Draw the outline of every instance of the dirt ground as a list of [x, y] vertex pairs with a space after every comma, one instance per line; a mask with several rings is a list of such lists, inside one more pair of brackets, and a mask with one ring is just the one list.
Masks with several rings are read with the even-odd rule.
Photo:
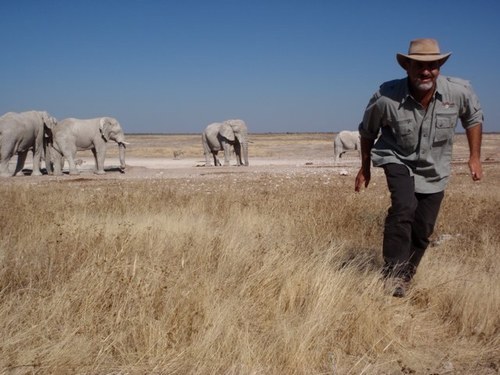
[[[68, 181], [74, 179], [98, 180], [107, 179], [129, 179], [204, 178], [226, 174], [243, 174], [249, 178], [255, 177], [262, 173], [274, 174], [301, 175], [330, 173], [353, 179], [359, 167], [359, 157], [356, 151], [347, 152], [336, 164], [333, 158], [333, 145], [334, 133], [284, 133], [280, 134], [250, 134], [249, 167], [238, 167], [232, 155], [230, 167], [206, 167], [199, 134], [127, 135], [127, 141], [131, 144], [127, 147], [126, 166], [125, 174], [119, 171], [118, 150], [112, 143], [109, 147], [105, 163], [106, 175], [97, 175], [93, 173], [94, 161], [90, 151], [78, 152], [77, 157], [82, 162], [79, 166], [80, 175], [72, 176], [68, 175], [68, 166], [66, 162], [63, 176], [30, 176], [32, 165], [29, 156], [22, 174], [15, 177], [1, 180], [14, 182], [48, 180]], [[483, 138], [482, 158], [486, 169], [500, 163], [500, 134], [485, 134]], [[453, 163], [460, 166], [457, 170], [464, 170], [468, 156], [467, 140], [465, 134], [456, 134], [455, 139]], [[10, 171], [14, 169], [16, 159], [14, 157], [9, 164]], [[223, 160], [223, 153], [218, 156]]]

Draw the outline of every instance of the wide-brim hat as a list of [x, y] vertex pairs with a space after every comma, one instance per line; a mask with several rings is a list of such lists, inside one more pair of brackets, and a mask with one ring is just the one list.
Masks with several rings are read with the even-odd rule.
[[439, 61], [439, 66], [444, 64], [451, 54], [451, 52], [449, 53], [441, 54], [440, 49], [438, 43], [435, 39], [425, 38], [412, 40], [410, 43], [408, 54], [404, 54], [398, 53], [396, 56], [398, 62], [405, 70], [405, 62], [409, 60], [423, 61], [427, 62], [432, 61]]

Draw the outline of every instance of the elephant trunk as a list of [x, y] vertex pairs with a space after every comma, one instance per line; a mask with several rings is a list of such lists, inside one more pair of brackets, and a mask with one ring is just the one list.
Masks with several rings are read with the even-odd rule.
[[124, 171], [126, 167], [125, 160], [125, 144], [122, 142], [120, 142], [119, 145], [119, 152], [120, 168], [122, 171], [122, 172]]
[[250, 165], [249, 164], [248, 159], [248, 143], [247, 141], [243, 141], [245, 142], [241, 143], [241, 153], [242, 163], [246, 166]]

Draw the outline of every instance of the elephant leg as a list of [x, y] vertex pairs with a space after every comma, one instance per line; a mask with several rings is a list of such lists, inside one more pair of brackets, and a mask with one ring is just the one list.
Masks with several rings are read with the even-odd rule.
[[99, 149], [98, 151], [97, 148], [92, 148], [92, 153], [93, 153], [96, 165], [96, 169], [94, 173], [100, 175], [105, 174], [104, 168], [105, 150]]
[[210, 155], [211, 153], [214, 158], [214, 165], [216, 165], [215, 162], [215, 155], [209, 147], [207, 137], [205, 133], [203, 133], [202, 136], [202, 142], [203, 150], [205, 158], [205, 166], [209, 166], [211, 165], [210, 160]]
[[50, 145], [46, 145], [48, 146], [45, 146], [45, 164], [46, 170], [48, 175], [53, 175], [54, 173], [54, 159], [53, 152]]
[[239, 142], [237, 142], [234, 144], [234, 148], [236, 160], [237, 166], [241, 166], [243, 163], [242, 164], [241, 150], [241, 146]]
[[230, 164], [230, 153], [231, 149], [230, 144], [227, 143], [223, 143], [224, 153], [224, 166], [229, 166]]
[[40, 176], [42, 175], [41, 168], [41, 160], [42, 154], [41, 150], [43, 150], [39, 147], [35, 147], [33, 151], [33, 165], [32, 176]]
[[62, 170], [64, 166], [64, 159], [61, 153], [60, 153], [56, 150], [52, 148], [50, 152], [51, 158], [51, 162], [49, 162], [49, 164], [51, 163], [52, 164], [53, 172], [54, 175], [58, 176], [63, 175]]
[[216, 151], [212, 152], [212, 153], [214, 161], [214, 166], [221, 166], [220, 160], [219, 159], [217, 155], [218, 153], [219, 152]]
[[3, 147], [0, 146], [0, 176], [3, 177], [10, 177], [12, 173], [9, 173], [8, 166], [8, 164], [12, 156], [12, 153], [5, 146]]
[[79, 175], [80, 173], [76, 167], [75, 158], [77, 153], [67, 154], [67, 158], [69, 166], [69, 174], [72, 175]]
[[61, 153], [51, 146], [47, 148], [46, 155], [45, 163], [48, 175], [63, 175], [62, 171], [64, 166], [64, 158]]
[[[205, 166], [210, 166], [211, 164], [209, 153], [206, 153], [205, 156]], [[215, 162], [215, 156], [214, 158], [214, 164]]]
[[68, 158], [69, 170], [69, 174], [72, 175], [79, 175], [80, 173], [80, 171], [76, 168], [75, 157], [73, 156], [69, 157]]
[[208, 151], [205, 155], [205, 166], [217, 166], [218, 159], [217, 156], [217, 151]]
[[[19, 152], [18, 155], [16, 167], [13, 176], [14, 176], [18, 174], [23, 169], [28, 152], [29, 151], [24, 151], [26, 152]], [[34, 168], [33, 171], [34, 173]]]
[[[77, 150], [76, 145], [72, 145], [56, 143], [57, 150], [59, 151], [57, 156], [58, 162], [55, 164], [58, 164], [56, 173], [58, 173], [62, 174], [62, 170], [64, 166], [64, 159], [68, 159], [69, 171], [69, 175], [78, 175], [79, 171], [77, 170], [75, 161], [76, 155]], [[57, 154], [55, 151], [54, 154]]]
[[9, 159], [5, 159], [5, 162], [3, 158], [0, 164], [0, 176], [3, 177], [7, 177], [11, 176], [11, 175], [8, 170], [8, 163]]

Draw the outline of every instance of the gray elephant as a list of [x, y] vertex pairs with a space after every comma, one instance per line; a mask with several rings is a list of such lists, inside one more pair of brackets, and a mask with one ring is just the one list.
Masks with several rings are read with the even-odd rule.
[[[26, 158], [29, 151], [33, 150], [33, 168], [32, 175], [34, 176], [43, 174], [40, 169], [41, 159], [44, 154], [43, 150], [44, 146], [44, 140], [47, 135], [56, 125], [56, 119], [52, 117], [45, 111], [28, 111], [19, 113], [9, 112], [0, 117], [0, 176], [4, 177], [15, 175], [23, 169]], [[8, 164], [13, 155], [18, 155], [15, 171], [11, 174], [8, 169]]]
[[239, 166], [243, 165], [248, 166], [248, 130], [244, 121], [239, 119], [233, 119], [218, 123], [213, 123], [208, 125], [202, 134], [202, 143], [206, 162], [206, 166], [211, 165], [210, 154], [212, 155], [215, 167], [221, 165], [217, 155], [219, 151], [224, 151], [224, 165], [227, 166], [230, 164], [230, 155], [231, 147], [234, 147], [237, 165]]
[[50, 158], [53, 164], [53, 173], [56, 175], [61, 175], [64, 162], [64, 158], [68, 160], [70, 174], [79, 174], [75, 161], [76, 152], [84, 150], [92, 150], [96, 165], [95, 174], [104, 174], [104, 162], [108, 141], [112, 140], [118, 144], [119, 148], [120, 169], [123, 173], [125, 169], [125, 148], [127, 144], [124, 133], [119, 123], [116, 119], [109, 117], [99, 117], [101, 118], [85, 119], [67, 118], [58, 123], [53, 130], [52, 144], [50, 150]]
[[360, 135], [358, 131], [349, 131], [346, 130], [339, 132], [334, 141], [334, 161], [337, 162], [342, 156], [346, 151], [357, 150], [359, 156], [361, 151], [360, 142]]

